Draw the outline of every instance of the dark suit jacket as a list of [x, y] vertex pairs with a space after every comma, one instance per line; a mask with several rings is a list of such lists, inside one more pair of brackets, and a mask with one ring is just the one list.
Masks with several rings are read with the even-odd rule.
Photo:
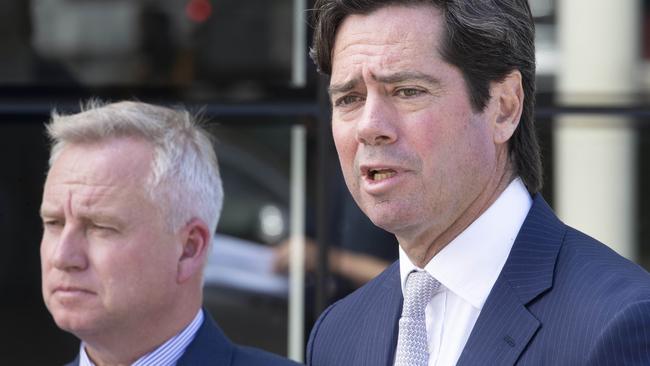
[[[204, 311], [205, 318], [195, 337], [175, 366], [258, 366], [292, 366], [298, 364], [274, 354], [250, 347], [239, 346], [232, 343], [223, 333], [210, 316], [207, 311]], [[65, 366], [78, 366], [79, 362], [79, 356], [74, 361]]]
[[[457, 365], [608, 365], [650, 365], [650, 275], [640, 267], [621, 257], [604, 245], [560, 222], [540, 195], [536, 195], [531, 209], [516, 239], [503, 270], [490, 293], [460, 357]], [[380, 366], [393, 364], [402, 301], [399, 268], [397, 261], [375, 279], [349, 296], [331, 306], [322, 314], [312, 330], [308, 346], [307, 364], [317, 366], [331, 365]]]

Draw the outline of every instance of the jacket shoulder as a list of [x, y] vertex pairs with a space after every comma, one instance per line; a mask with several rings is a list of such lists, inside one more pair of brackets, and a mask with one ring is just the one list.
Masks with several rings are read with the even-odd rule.
[[630, 301], [646, 299], [650, 301], [650, 274], [639, 265], [621, 256], [608, 246], [589, 236], [571, 227], [567, 227], [566, 235], [558, 257], [557, 278], [563, 281], [589, 282], [588, 287], [596, 290], [600, 288], [606, 293], [617, 298], [624, 298]]
[[205, 318], [195, 337], [177, 364], [179, 366], [214, 365], [242, 366], [246, 365], [254, 366], [258, 365], [281, 366], [291, 366], [296, 364], [280, 356], [255, 348], [237, 345], [230, 341], [212, 318], [207, 310], [204, 309]]
[[266, 351], [251, 347], [243, 346], [237, 346], [233, 355], [232, 366], [296, 366], [300, 364], [280, 356]]
[[650, 327], [650, 274], [641, 267], [621, 256], [601, 242], [569, 226], [565, 226], [553, 273], [552, 287], [528, 304], [528, 308], [542, 324], [521, 362], [544, 359], [550, 364], [563, 361], [569, 364], [621, 364], [630, 365], [645, 364], [650, 358], [650, 335], [647, 331]]
[[350, 294], [329, 306], [319, 317], [314, 329], [323, 323], [339, 320], [339, 318], [358, 317], [359, 314], [372, 306], [369, 306], [377, 300], [378, 295], [383, 294], [388, 289], [397, 289], [401, 290], [399, 283], [399, 261], [396, 261], [375, 278]]
[[377, 277], [347, 296], [328, 307], [320, 316], [312, 329], [307, 347], [307, 364], [338, 364], [344, 359], [351, 363], [352, 357], [360, 357], [370, 345], [365, 343], [367, 339], [391, 341], [395, 323], [401, 304], [401, 288], [399, 278], [399, 263], [396, 261]]
[[363, 309], [368, 301], [374, 301], [378, 295], [389, 289], [401, 289], [399, 281], [399, 261], [392, 262], [392, 264], [376, 277], [347, 296], [339, 300], [332, 305], [330, 310], [336, 309], [335, 312], [342, 311], [349, 311], [358, 308]]

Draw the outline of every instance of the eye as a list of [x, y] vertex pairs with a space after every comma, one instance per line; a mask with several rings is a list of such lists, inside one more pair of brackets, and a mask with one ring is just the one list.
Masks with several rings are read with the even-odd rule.
[[362, 101], [363, 98], [361, 96], [352, 94], [348, 94], [341, 97], [335, 100], [334, 105], [334, 106], [339, 107], [343, 107]]
[[55, 219], [44, 219], [43, 221], [43, 225], [45, 228], [52, 229], [62, 228], [64, 225], [65, 224], [63, 220]]
[[111, 226], [95, 223], [89, 223], [88, 226], [88, 230], [89, 230], [105, 234], [113, 233], [117, 233], [117, 229]]
[[421, 95], [425, 93], [425, 91], [420, 89], [414, 88], [401, 88], [403, 89], [399, 89], [394, 93], [402, 97], [408, 98], [415, 97]]

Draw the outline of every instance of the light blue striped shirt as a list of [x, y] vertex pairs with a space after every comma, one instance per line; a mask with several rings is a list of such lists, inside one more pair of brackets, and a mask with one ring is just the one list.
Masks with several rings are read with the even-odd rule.
[[[143, 356], [134, 362], [131, 366], [174, 366], [183, 354], [188, 346], [194, 338], [203, 321], [204, 317], [203, 310], [199, 309], [198, 313], [189, 325], [173, 337], [151, 352]], [[90, 359], [85, 350], [85, 344], [82, 342], [80, 351], [79, 366], [96, 366]]]

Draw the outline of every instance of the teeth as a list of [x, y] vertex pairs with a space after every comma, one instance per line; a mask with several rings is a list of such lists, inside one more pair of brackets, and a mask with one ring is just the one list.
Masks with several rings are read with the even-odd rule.
[[396, 174], [394, 171], [374, 171], [373, 174], [372, 179], [375, 181], [379, 181], [390, 178]]

